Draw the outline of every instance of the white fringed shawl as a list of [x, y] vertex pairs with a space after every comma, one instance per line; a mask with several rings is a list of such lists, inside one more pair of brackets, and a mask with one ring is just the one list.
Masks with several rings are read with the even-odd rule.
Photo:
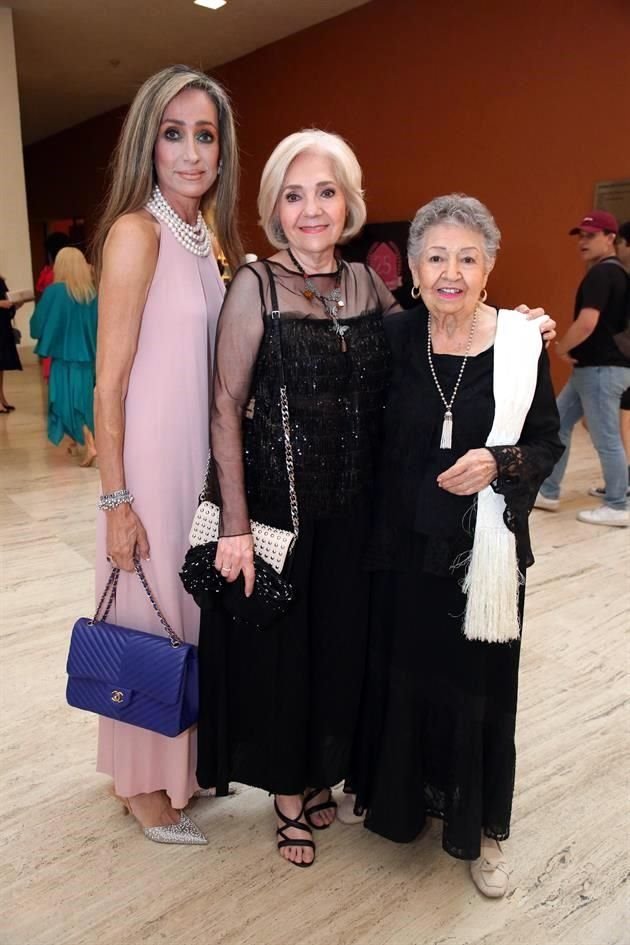
[[[518, 569], [515, 536], [504, 523], [505, 499], [488, 486], [477, 495], [477, 514], [473, 546], [462, 587], [467, 596], [463, 630], [468, 639], [489, 642], [507, 642], [518, 638], [520, 631], [518, 608], [519, 586], [523, 580]], [[542, 345], [539, 319], [528, 321], [523, 313], [507, 310], [499, 310], [494, 347], [493, 389], [495, 402], [494, 421], [485, 446], [515, 445], [518, 441], [535, 392], [539, 357]]]

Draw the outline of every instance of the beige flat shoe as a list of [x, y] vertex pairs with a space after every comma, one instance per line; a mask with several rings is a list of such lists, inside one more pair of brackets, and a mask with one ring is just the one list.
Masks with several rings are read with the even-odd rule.
[[507, 891], [509, 883], [509, 868], [500, 844], [496, 841], [482, 837], [481, 855], [477, 860], [470, 862], [470, 870], [473, 881], [482, 894], [490, 898], [502, 898]]
[[347, 825], [355, 825], [363, 822], [365, 818], [365, 813], [357, 816], [354, 812], [354, 807], [357, 797], [353, 794], [344, 793], [342, 799], [338, 804], [337, 811], [337, 819], [341, 822]]

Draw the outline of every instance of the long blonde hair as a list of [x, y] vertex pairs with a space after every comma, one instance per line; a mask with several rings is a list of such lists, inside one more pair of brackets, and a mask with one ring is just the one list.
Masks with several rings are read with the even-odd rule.
[[85, 257], [79, 249], [71, 247], [65, 247], [59, 251], [55, 259], [53, 270], [55, 283], [64, 283], [70, 296], [79, 303], [88, 303], [96, 297], [96, 290], [92, 270]]
[[201, 210], [208, 222], [212, 221], [218, 241], [233, 270], [241, 263], [243, 254], [237, 228], [239, 161], [234, 119], [229, 99], [222, 86], [202, 72], [183, 65], [174, 65], [164, 69], [147, 79], [137, 93], [129, 109], [110, 167], [111, 182], [103, 211], [92, 242], [92, 255], [98, 280], [101, 271], [103, 247], [110, 228], [121, 215], [141, 209], [149, 200], [155, 180], [153, 157], [155, 144], [164, 112], [173, 98], [185, 89], [192, 88], [205, 91], [216, 106], [218, 114], [221, 164], [221, 172], [215, 183], [201, 200]]

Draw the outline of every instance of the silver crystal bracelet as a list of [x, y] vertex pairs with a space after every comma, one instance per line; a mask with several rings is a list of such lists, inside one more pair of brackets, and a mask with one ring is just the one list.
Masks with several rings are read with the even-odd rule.
[[134, 500], [134, 496], [126, 489], [121, 489], [108, 494], [104, 494], [100, 496], [97, 505], [98, 509], [106, 511], [112, 510], [123, 504], [132, 504]]

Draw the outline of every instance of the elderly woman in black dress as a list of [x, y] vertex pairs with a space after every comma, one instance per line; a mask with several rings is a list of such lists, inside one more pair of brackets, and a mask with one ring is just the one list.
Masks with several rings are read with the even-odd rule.
[[417, 837], [429, 816], [443, 819], [443, 848], [452, 856], [471, 861], [472, 880], [485, 895], [496, 898], [506, 893], [509, 871], [499, 841], [508, 838], [515, 771], [514, 739], [525, 569], [533, 563], [527, 521], [538, 487], [561, 454], [555, 399], [537, 324], [516, 312], [495, 309], [485, 304], [487, 281], [495, 261], [500, 234], [489, 211], [474, 198], [452, 195], [437, 198], [419, 210], [409, 232], [409, 256], [416, 296], [421, 296], [427, 310], [392, 315], [384, 324], [393, 355], [393, 377], [386, 410], [384, 452], [374, 531], [367, 558], [374, 575], [368, 669], [355, 769], [360, 807], [367, 808], [366, 827], [390, 839], [404, 843]]

